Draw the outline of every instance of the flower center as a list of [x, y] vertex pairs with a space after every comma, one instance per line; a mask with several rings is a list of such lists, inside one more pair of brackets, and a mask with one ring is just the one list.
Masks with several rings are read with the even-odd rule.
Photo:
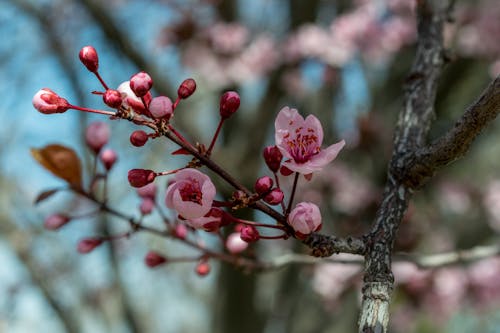
[[295, 162], [300, 163], [306, 162], [311, 159], [311, 157], [319, 153], [321, 149], [318, 143], [318, 138], [315, 133], [315, 130], [311, 128], [304, 129], [303, 127], [298, 127], [295, 131], [295, 136], [291, 138], [290, 132], [283, 137], [288, 148], [288, 150]]
[[202, 205], [202, 197], [203, 195], [201, 191], [200, 185], [198, 181], [194, 179], [190, 179], [189, 182], [185, 182], [181, 188], [180, 186], [179, 192], [183, 201], [190, 201]]

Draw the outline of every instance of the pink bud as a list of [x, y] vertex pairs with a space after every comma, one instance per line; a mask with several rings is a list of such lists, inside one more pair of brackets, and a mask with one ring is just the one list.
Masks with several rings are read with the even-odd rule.
[[301, 202], [291, 211], [288, 217], [288, 222], [291, 227], [295, 230], [295, 234], [297, 238], [302, 239], [306, 238], [310, 233], [317, 231], [321, 228], [322, 224], [322, 219], [320, 211], [317, 205], [307, 202]]
[[263, 198], [265, 202], [266, 202], [271, 205], [275, 205], [279, 204], [283, 201], [284, 197], [284, 193], [278, 188], [275, 188]]
[[106, 123], [102, 122], [93, 122], [87, 127], [85, 137], [88, 147], [92, 149], [97, 154], [105, 144], [109, 141], [110, 131], [109, 127]]
[[109, 171], [113, 166], [117, 160], [117, 155], [115, 151], [111, 149], [104, 149], [100, 154], [100, 156], [99, 156], [105, 168]]
[[141, 203], [139, 208], [142, 215], [146, 215], [150, 214], [153, 210], [155, 206], [155, 202], [150, 198], [144, 198]]
[[35, 109], [44, 114], [62, 113], [68, 110], [70, 106], [66, 99], [61, 97], [51, 90], [47, 88], [43, 88], [36, 93], [32, 99], [32, 103]]
[[128, 180], [131, 186], [136, 187], [142, 187], [148, 184], [153, 182], [156, 177], [156, 173], [155, 172], [151, 170], [141, 169], [133, 169], [128, 172]]
[[79, 253], [86, 254], [94, 250], [94, 249], [102, 244], [103, 240], [99, 238], [85, 238], [87, 239], [83, 239], [77, 244], [77, 249]]
[[153, 251], [150, 251], [146, 254], [145, 259], [145, 264], [149, 267], [153, 268], [163, 264], [167, 262], [167, 258], [158, 253]]
[[137, 147], [139, 147], [144, 146], [147, 141], [149, 138], [148, 134], [144, 131], [140, 130], [136, 130], [131, 134], [130, 139], [131, 144]]
[[195, 92], [196, 88], [196, 83], [194, 79], [190, 78], [189, 78], [185, 80], [184, 80], [179, 87], [177, 92], [179, 98], [184, 99], [188, 98], [190, 96]]
[[220, 114], [222, 118], [228, 118], [234, 113], [237, 111], [240, 105], [240, 97], [237, 92], [232, 91], [228, 91], [221, 96], [220, 103]]
[[263, 156], [266, 164], [268, 167], [272, 172], [276, 172], [279, 170], [281, 162], [283, 156], [281, 152], [278, 147], [274, 146], [269, 146], [263, 149]]
[[123, 100], [122, 99], [121, 93], [117, 90], [113, 89], [107, 89], [103, 96], [103, 100], [106, 105], [112, 108], [119, 108], [122, 104]]
[[157, 189], [156, 184], [152, 183], [149, 184], [143, 187], [141, 187], [136, 190], [138, 195], [143, 198], [149, 198], [153, 200], [155, 199]]
[[248, 243], [241, 239], [239, 231], [234, 233], [231, 233], [227, 238], [226, 243], [226, 247], [230, 253], [234, 254], [239, 253], [243, 251], [248, 247]]
[[206, 276], [210, 271], [210, 265], [204, 260], [202, 261], [200, 261], [196, 267], [196, 273], [201, 276]]
[[258, 231], [254, 226], [249, 225], [245, 225], [241, 228], [240, 232], [240, 236], [242, 240], [248, 243], [251, 243], [256, 241], [260, 239], [260, 235]]
[[79, 57], [81, 61], [89, 71], [94, 73], [97, 72], [98, 68], [98, 56], [97, 52], [94, 47], [90, 46], [86, 46], [81, 49], [79, 53]]
[[71, 219], [67, 215], [61, 214], [53, 214], [46, 217], [46, 218], [44, 222], [44, 227], [49, 230], [56, 230], [60, 228], [70, 221]]
[[188, 231], [187, 227], [183, 224], [178, 224], [175, 226], [174, 233], [175, 237], [179, 238], [180, 239], [184, 239], [187, 237]]
[[130, 82], [130, 87], [131, 89], [137, 97], [142, 97], [146, 95], [152, 87], [153, 85], [153, 81], [151, 77], [146, 72], [142, 71], [140, 72], [135, 74], [131, 77]]
[[270, 191], [273, 185], [273, 181], [271, 177], [267, 176], [263, 176], [258, 179], [257, 180], [254, 186], [255, 191], [260, 195], [261, 195]]
[[163, 118], [170, 119], [173, 113], [173, 107], [172, 102], [168, 97], [164, 96], [159, 96], [152, 99], [149, 105], [149, 110], [153, 117], [158, 119]]

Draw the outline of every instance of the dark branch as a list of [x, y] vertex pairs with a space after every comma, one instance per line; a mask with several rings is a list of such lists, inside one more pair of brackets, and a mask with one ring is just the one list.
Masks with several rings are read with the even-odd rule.
[[408, 185], [414, 188], [420, 187], [439, 169], [456, 160], [465, 155], [474, 140], [488, 124], [494, 120], [500, 112], [500, 75], [485, 89], [480, 97], [467, 109], [463, 115], [456, 123], [446, 134], [434, 141], [431, 145], [417, 150], [414, 154], [410, 154], [406, 163], [407, 169], [403, 177]]

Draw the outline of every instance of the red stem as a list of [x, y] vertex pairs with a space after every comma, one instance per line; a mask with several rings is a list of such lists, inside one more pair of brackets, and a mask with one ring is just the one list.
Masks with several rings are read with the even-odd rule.
[[207, 155], [210, 155], [212, 150], [214, 146], [221, 129], [224, 122], [225, 118], [221, 118], [216, 130], [216, 131], [213, 137], [210, 145], [207, 152]]
[[94, 73], [104, 88], [107, 90], [109, 89], [107, 85], [102, 78], [98, 72], [97, 71], [95, 72]]

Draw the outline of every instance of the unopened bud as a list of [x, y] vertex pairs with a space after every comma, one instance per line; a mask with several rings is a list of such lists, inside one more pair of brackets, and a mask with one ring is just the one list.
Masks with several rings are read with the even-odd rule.
[[144, 145], [147, 141], [149, 138], [148, 134], [144, 131], [140, 130], [135, 130], [130, 136], [130, 140], [131, 144], [137, 147], [139, 147], [144, 146]]
[[94, 122], [87, 127], [85, 137], [88, 147], [92, 149], [95, 153], [99, 152], [104, 145], [109, 141], [110, 131], [109, 127], [106, 123], [102, 122]]
[[47, 217], [44, 221], [44, 227], [49, 230], [56, 230], [60, 228], [70, 221], [71, 219], [67, 215], [61, 214], [52, 214]]
[[263, 176], [258, 179], [257, 180], [254, 186], [255, 191], [260, 195], [261, 195], [270, 191], [273, 185], [273, 181], [271, 177], [267, 176]]
[[280, 150], [275, 146], [267, 146], [269, 147], [265, 147], [263, 151], [263, 155], [265, 162], [268, 167], [272, 172], [276, 172], [279, 170], [281, 162], [283, 156]]
[[156, 173], [155, 172], [151, 170], [141, 169], [133, 169], [128, 172], [128, 180], [131, 186], [136, 187], [142, 187], [153, 182], [156, 177]]
[[153, 81], [151, 77], [146, 72], [142, 71], [133, 75], [130, 79], [130, 87], [131, 89], [137, 97], [142, 97], [146, 95], [152, 87], [153, 85]]
[[187, 237], [188, 231], [187, 227], [183, 224], [180, 224], [180, 223], [175, 226], [174, 233], [175, 237], [179, 238], [180, 239], [184, 239]]
[[101, 245], [103, 241], [101, 238], [85, 238], [87, 239], [83, 239], [77, 244], [77, 249], [79, 253], [86, 254], [92, 251], [97, 247]]
[[89, 71], [93, 73], [97, 72], [98, 68], [98, 56], [97, 52], [94, 47], [90, 46], [86, 46], [81, 49], [79, 53], [79, 57], [81, 61]]
[[112, 108], [119, 108], [122, 104], [123, 100], [122, 99], [121, 93], [117, 90], [113, 89], [107, 89], [103, 96], [103, 100], [106, 105]]
[[150, 198], [144, 198], [141, 203], [139, 208], [142, 215], [149, 215], [153, 210], [155, 206], [155, 202]]
[[33, 98], [32, 101], [33, 106], [40, 112], [44, 114], [62, 113], [68, 110], [70, 106], [66, 99], [62, 98], [53, 91], [47, 88], [43, 88], [36, 93]]
[[115, 151], [111, 149], [104, 149], [100, 154], [100, 156], [99, 156], [105, 168], [109, 171], [113, 166], [117, 160], [117, 155]]
[[200, 262], [199, 262], [197, 266], [196, 267], [196, 273], [201, 276], [206, 276], [210, 271], [210, 265], [204, 260]]
[[156, 195], [157, 188], [156, 184], [152, 183], [149, 184], [136, 190], [137, 194], [142, 198], [149, 198], [153, 200], [155, 199]]
[[249, 225], [245, 225], [241, 228], [240, 232], [240, 236], [242, 240], [248, 243], [251, 243], [256, 241], [260, 239], [260, 235], [258, 231], [254, 226]]
[[220, 114], [222, 118], [228, 118], [234, 113], [237, 111], [240, 105], [240, 97], [237, 92], [232, 91], [228, 91], [221, 96], [220, 103]]
[[196, 83], [194, 79], [190, 78], [189, 78], [185, 80], [184, 80], [179, 87], [177, 93], [179, 98], [184, 99], [188, 98], [190, 96], [195, 92], [196, 88]]
[[163, 118], [170, 119], [173, 113], [173, 108], [172, 101], [166, 96], [159, 96], [152, 99], [149, 105], [149, 110], [151, 114], [153, 117], [158, 119]]
[[263, 198], [265, 202], [271, 205], [275, 205], [279, 204], [283, 201], [284, 197], [284, 193], [279, 189], [277, 188], [275, 188]]
[[153, 268], [163, 264], [167, 262], [167, 258], [158, 253], [153, 251], [149, 251], [146, 255], [144, 261], [145, 259], [145, 264], [149, 267]]
[[235, 232], [230, 234], [227, 238], [226, 243], [226, 247], [230, 253], [234, 254], [239, 253], [243, 251], [248, 247], [248, 243], [243, 240], [242, 239], [239, 232]]

